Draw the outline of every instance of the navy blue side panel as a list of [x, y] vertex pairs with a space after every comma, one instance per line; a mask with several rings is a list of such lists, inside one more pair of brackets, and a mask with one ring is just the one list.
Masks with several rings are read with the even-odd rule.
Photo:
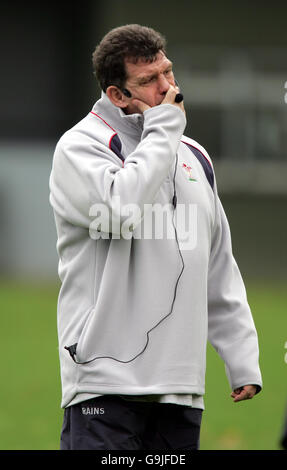
[[124, 158], [122, 154], [121, 153], [122, 145], [120, 140], [117, 134], [114, 134], [111, 139], [110, 142], [109, 146], [112, 151], [124, 162]]
[[207, 179], [212, 189], [214, 189], [214, 176], [212, 167], [205, 156], [195, 147], [190, 144], [184, 142], [187, 146], [193, 153], [199, 161], [201, 164], [204, 170]]

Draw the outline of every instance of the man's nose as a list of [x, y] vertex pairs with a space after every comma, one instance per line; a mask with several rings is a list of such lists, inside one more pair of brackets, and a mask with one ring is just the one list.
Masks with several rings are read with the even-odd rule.
[[168, 80], [164, 75], [160, 75], [159, 80], [159, 90], [160, 94], [164, 94], [168, 91], [170, 86], [170, 82]]

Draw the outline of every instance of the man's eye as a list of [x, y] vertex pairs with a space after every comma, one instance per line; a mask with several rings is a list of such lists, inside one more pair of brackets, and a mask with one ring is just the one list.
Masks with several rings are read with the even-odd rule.
[[150, 83], [156, 79], [153, 77], [150, 78], [143, 81], [142, 82], [141, 84], [144, 85], [146, 85]]

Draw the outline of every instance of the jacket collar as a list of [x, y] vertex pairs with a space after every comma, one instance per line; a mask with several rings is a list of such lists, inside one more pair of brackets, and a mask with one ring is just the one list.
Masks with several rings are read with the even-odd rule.
[[122, 109], [116, 106], [112, 103], [104, 92], [102, 92], [101, 97], [95, 104], [93, 107], [93, 111], [106, 121], [106, 123], [116, 131], [119, 131], [130, 134], [135, 135], [136, 133], [141, 134], [143, 130], [144, 116], [138, 113], [127, 115], [124, 113]]

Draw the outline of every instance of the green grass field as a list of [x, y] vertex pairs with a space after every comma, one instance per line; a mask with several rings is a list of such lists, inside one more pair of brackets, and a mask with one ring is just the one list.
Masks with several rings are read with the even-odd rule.
[[[0, 285], [1, 331], [2, 358], [1, 365], [0, 412], [0, 450], [53, 450], [59, 448], [59, 439], [63, 413], [60, 407], [61, 394], [58, 357], [56, 322], [56, 310], [58, 286], [25, 285], [20, 283], [2, 281]], [[260, 361], [264, 384], [264, 390], [252, 400], [236, 403], [232, 401], [222, 361], [212, 348], [208, 345], [205, 408], [203, 418], [201, 436], [201, 450], [232, 449], [264, 450], [280, 449], [279, 441], [287, 399], [286, 375], [287, 365], [284, 360], [286, 352], [285, 345], [287, 338], [287, 319], [286, 314], [287, 294], [285, 285], [276, 283], [263, 284], [245, 281], [249, 299], [258, 332], [261, 352]]]

